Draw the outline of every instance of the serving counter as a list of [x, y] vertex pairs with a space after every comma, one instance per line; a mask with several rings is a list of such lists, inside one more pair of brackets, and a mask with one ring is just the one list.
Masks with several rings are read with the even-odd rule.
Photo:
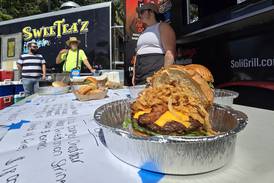
[[[142, 170], [131, 166], [121, 161], [111, 154], [105, 145], [103, 135], [93, 118], [94, 111], [100, 106], [111, 101], [129, 98], [130, 93], [128, 89], [123, 89], [119, 90], [109, 90], [108, 97], [102, 100], [83, 102], [76, 100], [73, 94], [53, 95], [44, 96], [34, 95], [17, 104], [0, 111], [0, 182], [35, 183], [47, 183], [64, 182], [73, 183], [77, 182], [86, 183], [94, 182], [103, 183], [119, 183], [123, 182], [137, 183], [141, 182], [146, 183], [155, 183], [159, 182], [164, 183], [201, 183], [239, 183], [244, 182], [255, 183], [259, 182], [270, 183], [274, 181], [274, 138], [273, 134], [274, 128], [274, 112], [272, 111], [237, 105], [233, 105], [234, 108], [247, 114], [249, 118], [249, 123], [244, 131], [238, 135], [235, 155], [233, 160], [227, 165], [219, 170], [203, 174], [187, 176], [173, 176], [154, 173]], [[149, 162], [143, 166], [150, 166]]]

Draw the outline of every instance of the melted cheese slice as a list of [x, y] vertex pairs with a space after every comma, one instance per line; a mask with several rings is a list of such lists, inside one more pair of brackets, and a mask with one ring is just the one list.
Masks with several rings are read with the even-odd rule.
[[162, 115], [160, 117], [155, 123], [156, 124], [161, 127], [162, 127], [168, 122], [175, 121], [182, 124], [183, 125], [187, 128], [188, 128], [192, 125], [191, 124], [189, 121], [189, 117], [179, 112], [175, 112], [176, 114], [176, 116], [175, 116], [169, 111], [166, 112]]
[[[169, 110], [162, 115], [160, 117], [155, 123], [156, 124], [161, 127], [162, 127], [167, 123], [173, 121], [175, 121], [182, 124], [183, 125], [187, 128], [188, 128], [192, 125], [191, 124], [189, 121], [189, 117], [179, 112], [175, 112], [176, 114], [176, 116], [174, 116]], [[134, 114], [133, 118], [136, 119], [138, 119], [140, 115], [146, 114], [151, 112], [151, 109], [148, 109], [150, 110], [140, 111]]]
[[134, 114], [133, 118], [136, 119], [140, 118], [138, 117], [144, 114], [152, 112], [151, 111], [151, 109], [143, 111], [140, 111]]

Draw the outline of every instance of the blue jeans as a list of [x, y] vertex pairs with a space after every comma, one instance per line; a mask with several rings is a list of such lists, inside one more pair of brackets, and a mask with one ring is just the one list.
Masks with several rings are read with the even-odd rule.
[[24, 91], [27, 97], [28, 96], [33, 94], [38, 90], [39, 84], [39, 79], [23, 78], [22, 80]]

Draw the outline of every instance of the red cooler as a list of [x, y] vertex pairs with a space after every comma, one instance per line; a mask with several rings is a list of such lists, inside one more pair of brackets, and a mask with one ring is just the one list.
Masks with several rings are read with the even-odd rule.
[[1, 110], [13, 104], [13, 96], [3, 96], [5, 97], [0, 97], [0, 110]]
[[14, 74], [14, 72], [12, 71], [8, 71], [0, 70], [0, 81], [9, 80], [13, 80]]

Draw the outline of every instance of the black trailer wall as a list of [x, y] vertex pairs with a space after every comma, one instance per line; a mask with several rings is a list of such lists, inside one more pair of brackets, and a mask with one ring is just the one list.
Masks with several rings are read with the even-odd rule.
[[[272, 0], [262, 0], [255, 3], [247, 4], [241, 4], [241, 6], [227, 9], [222, 12], [216, 13], [206, 19], [202, 19], [183, 28], [188, 32], [181, 37], [178, 42], [178, 62], [185, 64], [194, 63], [205, 65], [212, 71], [215, 81], [215, 86], [220, 88], [231, 89], [239, 92], [240, 96], [235, 102], [239, 104], [270, 109], [274, 110], [274, 43], [274, 18], [273, 20], [274, 8]], [[221, 15], [229, 15], [223, 20]], [[209, 22], [211, 24], [205, 24]]]
[[240, 92], [240, 97], [235, 101], [240, 104], [241, 104], [270, 109], [274, 109], [274, 51], [274, 37], [273, 33], [274, 29], [274, 22], [271, 23], [253, 27], [246, 28], [236, 32], [224, 34], [212, 37], [195, 42], [183, 45], [183, 59], [207, 66], [213, 73], [215, 81], [215, 86], [234, 90]]

